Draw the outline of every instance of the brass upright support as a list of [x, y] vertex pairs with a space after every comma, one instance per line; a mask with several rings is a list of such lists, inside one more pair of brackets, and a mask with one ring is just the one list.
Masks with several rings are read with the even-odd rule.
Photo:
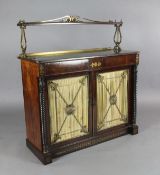
[[21, 32], [21, 38], [20, 42], [22, 53], [21, 52], [21, 57], [25, 57], [26, 55], [27, 43], [25, 31], [26, 27], [25, 21], [21, 20], [22, 21], [19, 21]]
[[115, 29], [114, 40], [115, 46], [114, 47], [114, 51], [115, 53], [119, 53], [121, 51], [120, 44], [122, 40], [122, 35], [121, 34], [120, 27], [123, 25], [121, 24], [115, 24], [116, 30]]

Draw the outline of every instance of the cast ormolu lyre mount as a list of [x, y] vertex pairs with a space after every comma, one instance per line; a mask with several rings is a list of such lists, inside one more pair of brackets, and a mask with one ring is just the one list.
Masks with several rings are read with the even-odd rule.
[[[23, 20], [20, 20], [17, 25], [18, 26], [20, 27], [21, 31], [21, 41], [20, 39], [22, 54], [21, 52], [20, 57], [29, 57], [33, 55], [31, 54], [27, 54], [26, 52], [27, 46], [27, 42], [26, 37], [25, 30], [27, 26], [33, 26], [50, 25], [68, 24], [71, 25], [84, 25], [82, 24], [91, 25], [114, 25], [115, 29], [114, 37], [114, 41], [115, 45], [114, 48], [109, 48], [95, 49], [95, 51], [114, 50], [115, 53], [119, 53], [121, 50], [120, 46], [122, 39], [120, 28], [121, 27], [123, 23], [122, 20], [118, 22], [116, 20], [114, 21], [110, 20], [106, 21], [101, 21], [93, 20], [86, 18], [81, 18], [78, 16], [70, 16], [68, 15], [66, 16], [54, 19], [42, 21], [27, 22]], [[43, 56], [48, 54], [50, 55], [52, 54], [48, 52], [44, 53], [46, 54], [42, 53]], [[83, 52], [87, 52], [87, 50], [80, 50]], [[38, 53], [38, 56], [41, 56], [41, 53]], [[34, 56], [36, 55], [35, 53]], [[90, 52], [90, 49], [89, 50]], [[75, 51], [74, 52], [75, 54]]]

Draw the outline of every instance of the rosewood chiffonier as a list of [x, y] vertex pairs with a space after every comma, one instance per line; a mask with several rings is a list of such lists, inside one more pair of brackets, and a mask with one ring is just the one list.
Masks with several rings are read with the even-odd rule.
[[[122, 22], [104, 21], [96, 21], [70, 16], [66, 16], [51, 21], [31, 22], [20, 21], [18, 25], [21, 29], [21, 43], [22, 53], [19, 57], [21, 63], [24, 101], [26, 130], [26, 143], [28, 147], [44, 164], [51, 163], [53, 158], [103, 142], [129, 133], [133, 135], [138, 133], [138, 127], [136, 124], [136, 92], [137, 66], [139, 63], [139, 53], [135, 51], [124, 51], [120, 49], [121, 36], [120, 29]], [[114, 36], [115, 48], [103, 48], [63, 51], [35, 53], [26, 53], [26, 43], [25, 30], [26, 26], [35, 25], [58, 24], [64, 24], [104, 24], [113, 25], [117, 28]]]

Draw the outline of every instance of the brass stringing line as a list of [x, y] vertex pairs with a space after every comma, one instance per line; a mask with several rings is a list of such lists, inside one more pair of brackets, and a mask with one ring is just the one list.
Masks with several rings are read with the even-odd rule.
[[111, 105], [110, 105], [107, 110], [106, 114], [104, 116], [102, 121], [104, 121], [111, 107]]
[[63, 127], [68, 116], [66, 116], [59, 130], [57, 134], [59, 135]]
[[[101, 122], [102, 124], [105, 120], [105, 118], [106, 118], [109, 111], [111, 107], [111, 104], [108, 108], [108, 109]], [[101, 129], [103, 127], [98, 128]]]
[[121, 79], [119, 83], [118, 87], [115, 93], [115, 95], [116, 95], [118, 91], [123, 80], [123, 77], [121, 77]]
[[[110, 20], [108, 21], [102, 21], [94, 20], [86, 18], [81, 18], [84, 20], [91, 22], [98, 22], [96, 23], [105, 22], [112, 22]], [[79, 22], [83, 22], [84, 21], [78, 20]]]
[[67, 102], [57, 88], [56, 90], [61, 98], [64, 102], [67, 106], [69, 104]]
[[81, 130], [83, 126], [81, 124], [75, 115], [74, 113], [73, 115], [74, 117], [79, 125], [80, 125], [81, 128]]
[[109, 94], [111, 97], [111, 93], [104, 82], [103, 81], [102, 85], [103, 83], [106, 90]]
[[79, 81], [82, 81], [82, 84], [80, 85], [78, 90], [71, 104], [73, 104], [76, 98], [77, 97], [80, 90], [83, 85], [83, 82], [86, 78], [87, 77], [83, 78]]
[[111, 97], [111, 94], [109, 90], [106, 86], [103, 80], [100, 79], [100, 81], [104, 86], [106, 90], [109, 94]]
[[81, 89], [82, 85], [80, 85], [76, 94], [74, 98], [73, 99], [72, 104], [71, 102], [72, 106], [74, 102], [79, 93], [80, 89]]
[[117, 105], [116, 103], [115, 105], [121, 117], [123, 116], [123, 115], [120, 110], [118, 106]]
[[[107, 107], [107, 105], [104, 111], [106, 111], [106, 108], [108, 111]], [[107, 115], [106, 113], [104, 116], [105, 119], [105, 115]], [[108, 109], [110, 107], [109, 105]]]
[[[68, 104], [61, 94], [58, 89], [58, 88], [57, 86], [54, 90], [58, 92], [59, 95], [66, 105], [68, 105]], [[52, 89], [52, 85], [53, 85], [54, 88], [54, 82], [50, 81], [49, 80], [48, 85], [50, 85]]]

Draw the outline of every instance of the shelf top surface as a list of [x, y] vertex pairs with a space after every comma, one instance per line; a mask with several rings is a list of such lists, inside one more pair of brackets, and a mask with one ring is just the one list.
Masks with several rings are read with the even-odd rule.
[[128, 51], [122, 50], [121, 52], [117, 53], [115, 53], [113, 49], [109, 48], [94, 48], [96, 49], [92, 49], [74, 50], [58, 51], [48, 52], [30, 53], [23, 57], [21, 55], [17, 58], [39, 63], [46, 63], [50, 62], [65, 61], [74, 60], [89, 59], [99, 57], [103, 57], [116, 56], [121, 55], [136, 54], [139, 52], [137, 51]]

